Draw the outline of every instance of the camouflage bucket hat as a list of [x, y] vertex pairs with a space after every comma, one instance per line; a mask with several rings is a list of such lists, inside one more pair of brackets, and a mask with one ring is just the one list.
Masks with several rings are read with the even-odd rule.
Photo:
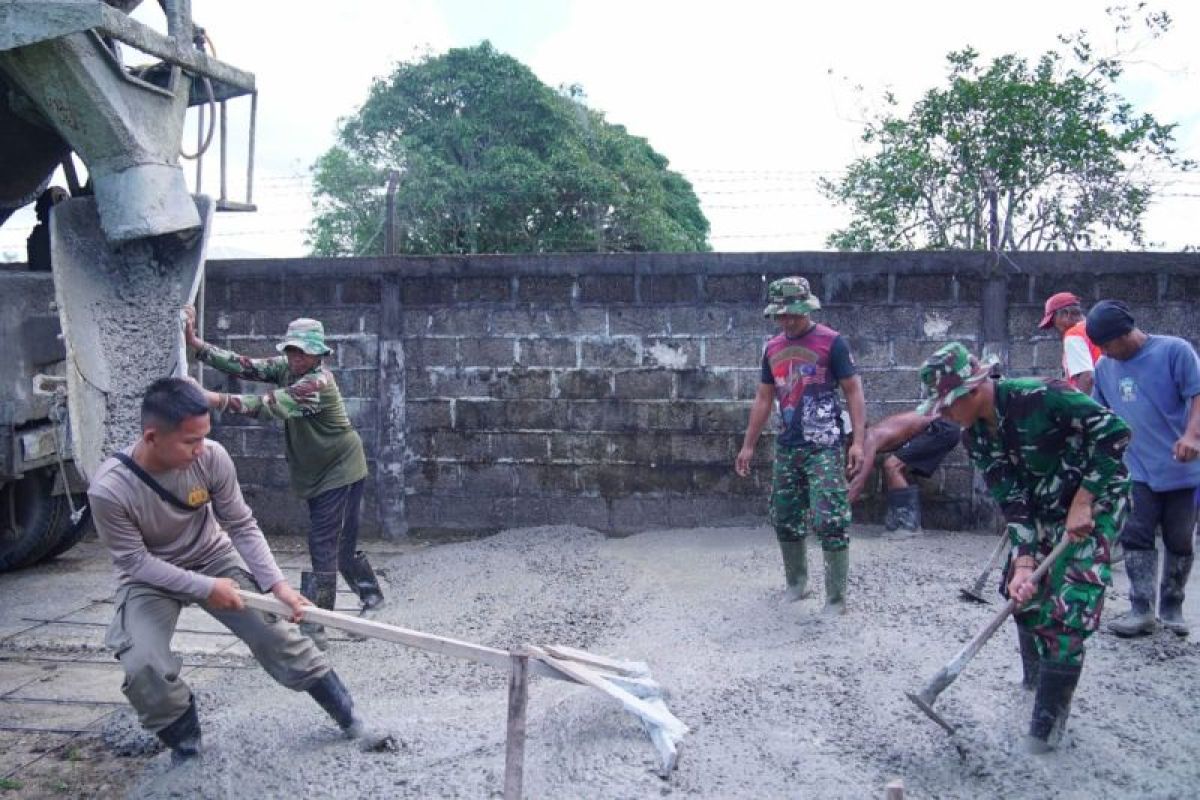
[[325, 343], [323, 325], [317, 320], [305, 318], [299, 318], [290, 322], [283, 341], [276, 345], [278, 352], [284, 352], [287, 347], [295, 347], [310, 355], [327, 355], [333, 352]]
[[961, 343], [952, 342], [942, 347], [926, 360], [920, 370], [919, 376], [926, 399], [916, 409], [917, 413], [928, 415], [938, 412], [966, 394], [989, 376], [991, 363], [982, 366]]
[[764, 310], [763, 315], [769, 318], [782, 314], [807, 314], [821, 308], [819, 300], [811, 293], [808, 281], [804, 277], [794, 276], [776, 280], [768, 285], [768, 304]]

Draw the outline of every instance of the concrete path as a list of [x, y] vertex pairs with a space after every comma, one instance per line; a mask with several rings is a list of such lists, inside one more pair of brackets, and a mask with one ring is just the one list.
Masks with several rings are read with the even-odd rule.
[[[0, 576], [0, 797], [101, 797], [100, 787], [114, 791], [133, 770], [129, 763], [106, 766], [112, 761], [98, 737], [106, 718], [128, 705], [120, 690], [122, 679], [120, 665], [102, 643], [113, 612], [114, 574], [106, 554], [97, 541], [85, 541], [53, 562]], [[257, 668], [245, 646], [203, 610], [191, 605], [182, 613], [172, 647], [184, 659], [186, 680], [198, 689], [216, 685], [228, 671]], [[274, 538], [271, 545], [281, 566], [293, 585], [298, 586], [300, 572], [307, 567], [307, 553], [303, 540]], [[368, 543], [364, 548], [379, 559], [417, 549], [421, 546]], [[358, 608], [354, 596], [344, 584], [339, 584], [338, 611]], [[87, 763], [91, 752], [96, 754], [95, 765]]]

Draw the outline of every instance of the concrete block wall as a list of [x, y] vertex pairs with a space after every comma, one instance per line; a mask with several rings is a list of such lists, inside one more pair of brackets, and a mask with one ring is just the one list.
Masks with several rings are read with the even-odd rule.
[[[410, 530], [479, 532], [509, 526], [569, 522], [615, 532], [763, 518], [769, 486], [771, 436], [764, 437], [751, 478], [736, 478], [731, 469], [757, 386], [762, 343], [775, 331], [761, 315], [767, 282], [786, 275], [805, 274], [824, 303], [818, 318], [847, 335], [862, 373], [871, 420], [912, 407], [918, 399], [917, 368], [945, 340], [1000, 352], [1012, 373], [1055, 374], [1059, 344], [1035, 328], [1045, 295], [1068, 288], [1090, 301], [1105, 296], [1127, 297], [1151, 329], [1196, 337], [1200, 331], [1186, 298], [1200, 288], [1200, 257], [1133, 254], [1036, 254], [1023, 256], [998, 273], [986, 253], [778, 253], [283, 260], [218, 262], [209, 264], [205, 316], [208, 339], [254, 355], [267, 354], [291, 317], [322, 318], [337, 352], [332, 364], [366, 444], [373, 472], [363, 521], [366, 535], [399, 536]], [[236, 456], [249, 497], [269, 531], [306, 529], [304, 507], [287, 492], [281, 432], [225, 418], [216, 434]], [[989, 511], [961, 449], [923, 486], [928, 524], [951, 527], [979, 525]], [[854, 510], [858, 519], [875, 520], [883, 511], [877, 490]], [[983, 319], [1001, 319], [1002, 332], [986, 331]]]

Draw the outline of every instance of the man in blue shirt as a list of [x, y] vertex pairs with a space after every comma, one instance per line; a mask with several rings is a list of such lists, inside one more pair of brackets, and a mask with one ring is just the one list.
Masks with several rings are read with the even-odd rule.
[[1165, 552], [1158, 601], [1158, 622], [1180, 637], [1190, 633], [1182, 613], [1185, 587], [1193, 564], [1193, 533], [1197, 512], [1194, 498], [1200, 481], [1200, 359], [1188, 341], [1172, 336], [1149, 335], [1137, 328], [1126, 304], [1108, 299], [1097, 304], [1087, 316], [1086, 334], [1104, 353], [1096, 366], [1093, 398], [1122, 416], [1134, 433], [1124, 457], [1133, 479], [1133, 509], [1120, 535], [1126, 554], [1125, 565], [1130, 584], [1131, 612], [1108, 623], [1108, 631], [1123, 637], [1143, 636], [1155, 631], [1154, 591], [1158, 570], [1156, 531], [1161, 528]]

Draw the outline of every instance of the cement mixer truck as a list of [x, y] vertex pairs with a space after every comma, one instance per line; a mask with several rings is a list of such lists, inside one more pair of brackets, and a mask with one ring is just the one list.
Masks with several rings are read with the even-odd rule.
[[[193, 24], [190, 0], [158, 0], [166, 21], [166, 36], [128, 16], [141, 0], [0, 0], [0, 225], [19, 207], [36, 202], [41, 221], [31, 237], [27, 266], [0, 269], [0, 571], [16, 569], [65, 552], [86, 532], [86, 479], [109, 454], [132, 441], [138, 432], [138, 396], [153, 378], [184, 372], [186, 362], [178, 316], [181, 305], [194, 301], [202, 278], [207, 238], [215, 210], [251, 211], [249, 172], [245, 203], [225, 199], [225, 101], [250, 97], [249, 162], [252, 171], [255, 77], [218, 60], [207, 51], [204, 31]], [[208, 150], [220, 121], [221, 198], [189, 194], [180, 161], [186, 112], [193, 105], [208, 111], [196, 150]], [[65, 191], [48, 187], [60, 167], [69, 186]], [[75, 158], [86, 166], [86, 182], [78, 181]]]

